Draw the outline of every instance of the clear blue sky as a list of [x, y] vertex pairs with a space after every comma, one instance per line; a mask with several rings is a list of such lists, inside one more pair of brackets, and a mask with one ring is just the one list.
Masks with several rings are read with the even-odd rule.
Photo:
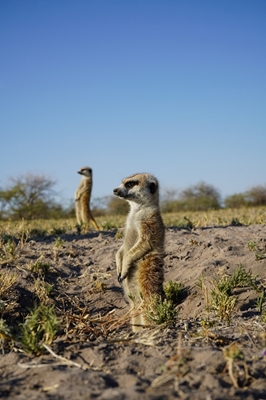
[[85, 165], [92, 166], [94, 173], [93, 198], [109, 195], [125, 176], [137, 172], [150, 172], [158, 177], [162, 190], [171, 188], [182, 189], [202, 181], [211, 184], [221, 191], [222, 196], [244, 191], [253, 186], [266, 183], [266, 0], [16, 0], [0, 0], [0, 187], [5, 187], [9, 177], [31, 172], [45, 175], [57, 181], [55, 188], [65, 200], [72, 199], [80, 178], [76, 170]]

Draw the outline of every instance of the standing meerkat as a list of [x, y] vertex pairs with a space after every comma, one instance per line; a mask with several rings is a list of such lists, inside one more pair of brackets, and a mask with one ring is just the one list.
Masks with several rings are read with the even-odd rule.
[[97, 231], [100, 229], [91, 212], [90, 207], [90, 202], [92, 187], [92, 169], [88, 167], [82, 167], [78, 172], [82, 177], [80, 182], [78, 188], [75, 193], [75, 202], [76, 218], [79, 225], [83, 223], [88, 227], [90, 220]]
[[[123, 284], [124, 291], [132, 308], [140, 309], [142, 303], [149, 302], [152, 296], [162, 300], [164, 296], [163, 286], [164, 274], [163, 266], [164, 262], [164, 242], [165, 230], [159, 208], [159, 187], [157, 179], [152, 175], [145, 173], [140, 173], [128, 177], [123, 180], [120, 186], [114, 189], [114, 194], [123, 199], [127, 200], [130, 204], [130, 208], [125, 227], [123, 244], [116, 254], [116, 261], [118, 281]], [[137, 313], [133, 311], [132, 316], [132, 327], [134, 332], [138, 331], [148, 322], [144, 312]]]

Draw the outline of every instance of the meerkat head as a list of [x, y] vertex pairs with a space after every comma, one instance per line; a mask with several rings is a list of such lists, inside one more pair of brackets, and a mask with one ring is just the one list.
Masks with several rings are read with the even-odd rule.
[[159, 199], [159, 185], [157, 179], [153, 175], [145, 173], [140, 173], [128, 177], [123, 180], [120, 186], [113, 190], [114, 194], [121, 198], [133, 203], [149, 205], [158, 205]]
[[87, 178], [92, 178], [92, 169], [90, 167], [86, 166], [82, 168], [78, 171], [78, 175], [79, 174]]

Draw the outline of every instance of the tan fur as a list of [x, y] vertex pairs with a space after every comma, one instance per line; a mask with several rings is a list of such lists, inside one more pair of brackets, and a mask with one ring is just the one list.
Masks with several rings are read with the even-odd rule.
[[[119, 187], [114, 190], [114, 194], [128, 201], [130, 205], [130, 211], [126, 223], [124, 234], [124, 240], [123, 244], [116, 254], [116, 261], [118, 278], [119, 282], [123, 282], [124, 291], [131, 305], [135, 310], [140, 308], [142, 303], [148, 302], [152, 295], [156, 295], [162, 299], [164, 296], [163, 287], [164, 273], [163, 269], [164, 247], [164, 237], [165, 231], [159, 208], [159, 187], [157, 179], [153, 176], [145, 173], [136, 174], [124, 179]], [[137, 315], [133, 310], [132, 317], [133, 332], [135, 332], [141, 329], [141, 325], [147, 325], [147, 320], [143, 311]]]
[[82, 167], [78, 172], [82, 177], [80, 182], [78, 188], [75, 193], [75, 201], [76, 217], [78, 225], [85, 224], [88, 229], [90, 221], [91, 221], [95, 229], [98, 230], [100, 229], [91, 212], [90, 207], [90, 202], [92, 187], [92, 169], [88, 167]]

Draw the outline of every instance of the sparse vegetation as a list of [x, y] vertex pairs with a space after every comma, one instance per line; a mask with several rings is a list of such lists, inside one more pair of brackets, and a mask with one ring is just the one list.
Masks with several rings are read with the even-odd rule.
[[225, 321], [230, 324], [233, 311], [237, 302], [238, 296], [234, 293], [234, 289], [239, 288], [250, 288], [257, 292], [261, 293], [258, 299], [258, 306], [261, 309], [264, 298], [264, 296], [262, 301], [262, 293], [264, 293], [263, 289], [257, 284], [257, 277], [252, 274], [251, 271], [246, 271], [241, 263], [235, 270], [234, 273], [230, 276], [226, 274], [219, 279], [212, 281], [210, 290], [209, 291], [204, 282], [204, 278], [202, 277], [198, 280], [198, 285], [203, 293], [205, 298], [207, 311], [214, 311], [220, 320]]
[[[160, 368], [155, 365], [157, 378], [151, 384], [150, 390], [156, 389], [159, 393], [165, 381], [181, 397], [182, 391], [201, 384], [193, 380], [198, 373], [199, 379], [205, 371], [215, 379], [224, 379], [227, 388], [248, 391], [264, 373], [260, 368], [265, 359], [266, 306], [265, 293], [265, 276], [255, 275], [265, 264], [266, 243], [263, 234], [265, 227], [244, 227], [253, 224], [265, 224], [266, 207], [228, 210], [221, 209], [205, 212], [183, 212], [163, 214], [169, 237], [175, 238], [175, 252], [168, 251], [169, 242], [166, 247], [166, 266], [165, 299], [162, 303], [156, 299], [148, 307], [149, 327], [142, 332], [132, 335], [130, 323], [130, 312], [123, 298], [122, 290], [115, 277], [115, 251], [123, 234], [125, 215], [98, 216], [99, 222], [106, 232], [77, 232], [75, 219], [61, 220], [11, 221], [0, 223], [0, 352], [6, 353], [14, 349], [27, 368], [51, 361], [51, 355], [57, 353], [59, 358], [58, 363], [71, 357], [69, 365], [64, 361], [64, 368], [75, 367], [105, 371], [110, 368], [109, 358], [117, 372], [119, 367], [114, 365], [118, 355], [127, 354], [128, 362], [135, 356], [143, 357], [147, 350], [138, 352], [137, 346], [151, 346], [164, 368], [160, 376]], [[247, 229], [249, 233], [241, 243], [250, 269], [239, 263], [232, 271], [232, 265], [221, 262], [224, 258], [239, 251], [238, 242], [231, 246], [230, 239]], [[210, 373], [204, 358], [200, 368], [195, 365], [199, 353], [207, 347], [206, 353], [213, 351], [215, 360], [219, 359]], [[200, 256], [205, 253], [214, 266], [206, 262], [206, 272], [199, 279], [192, 272], [188, 280], [191, 258], [194, 263], [195, 271], [202, 267]], [[101, 365], [95, 357], [96, 365], [92, 365], [92, 360], [83, 357], [87, 350], [98, 351], [99, 344], [104, 358]], [[183, 271], [186, 282], [185, 288], [177, 279], [183, 280]], [[208, 228], [212, 226], [224, 226], [224, 229]], [[167, 279], [167, 273], [171, 273], [172, 280]], [[184, 270], [173, 269], [182, 265]], [[173, 357], [167, 357], [173, 349]], [[139, 374], [132, 363], [134, 373]], [[239, 222], [232, 225], [232, 219]], [[207, 240], [210, 231], [213, 236]], [[79, 363], [75, 362], [80, 353]], [[151, 358], [154, 354], [147, 351]], [[194, 286], [198, 279], [198, 288]]]
[[[75, 219], [74, 199], [71, 199], [68, 205], [62, 206], [62, 201], [56, 201], [56, 194], [53, 188], [56, 182], [50, 178], [44, 175], [36, 175], [31, 173], [27, 173], [16, 177], [11, 177], [6, 187], [0, 189], [0, 220], [6, 221], [48, 219]], [[255, 186], [243, 193], [239, 193], [228, 196], [223, 200], [217, 188], [205, 182], [200, 182], [182, 190], [172, 189], [165, 189], [162, 194], [161, 209], [163, 213], [185, 213], [188, 218], [193, 221], [188, 214], [191, 212], [202, 212], [217, 211], [225, 209], [236, 211], [239, 209], [246, 210], [248, 215], [251, 213], [247, 210], [251, 207], [256, 207], [266, 206], [266, 185], [261, 185]], [[101, 218], [106, 225], [102, 225], [103, 229], [111, 229], [118, 226], [114, 221], [116, 215], [119, 218], [126, 215], [129, 209], [128, 203], [114, 196], [104, 196], [106, 197], [92, 199], [91, 204], [91, 208], [94, 215]], [[46, 230], [38, 227], [34, 234], [42, 236], [46, 234]], [[62, 228], [58, 228], [54, 227], [55, 231], [50, 233], [60, 235], [66, 231]], [[231, 218], [232, 223], [238, 221], [245, 224], [236, 215]], [[180, 221], [184, 220], [184, 215], [181, 215]], [[223, 224], [222, 219], [219, 224]]]

